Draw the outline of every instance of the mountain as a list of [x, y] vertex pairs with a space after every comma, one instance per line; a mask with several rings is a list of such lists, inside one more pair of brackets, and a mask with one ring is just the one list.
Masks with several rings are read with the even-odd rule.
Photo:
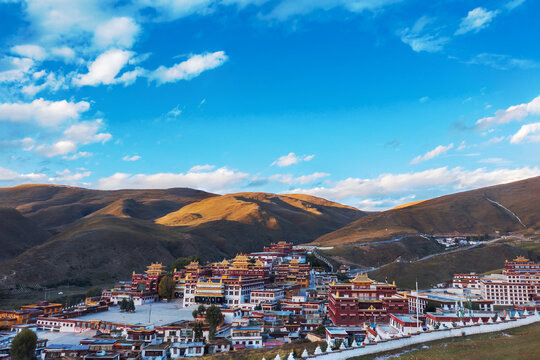
[[312, 243], [327, 246], [371, 242], [383, 240], [404, 234], [413, 234], [424, 233], [429, 234], [442, 233], [493, 234], [498, 231], [504, 233], [540, 227], [540, 177], [536, 177], [525, 180], [458, 193], [410, 204], [405, 207], [401, 207], [363, 217], [338, 230], [324, 235], [317, 239]]
[[45, 242], [51, 235], [45, 231], [32, 221], [25, 217], [16, 210], [11, 208], [0, 208], [0, 250], [0, 262], [12, 258], [26, 250]]
[[[0, 280], [10, 284], [43, 285], [53, 286], [68, 281], [73, 284], [90, 284], [126, 278], [134, 271], [142, 271], [149, 262], [160, 261], [167, 265], [180, 256], [198, 255], [204, 260], [219, 260], [243, 252], [259, 251], [271, 242], [288, 241], [295, 243], [310, 242], [325, 233], [333, 231], [365, 215], [357, 209], [310, 196], [296, 195], [278, 195], [263, 193], [240, 193], [221, 196], [191, 189], [101, 191], [73, 187], [41, 185], [27, 185], [0, 189], [0, 206], [8, 207], [22, 219], [36, 225], [27, 227], [29, 235], [43, 233], [47, 236], [36, 237], [36, 243], [30, 243], [0, 259]], [[0, 227], [8, 223], [1, 216]]]
[[[61, 232], [62, 228], [84, 217], [102, 209], [104, 213], [114, 216], [121, 212], [128, 216], [147, 220], [157, 218], [176, 210], [189, 203], [216, 195], [202, 191], [186, 188], [177, 188], [161, 190], [127, 190], [105, 191], [66, 186], [46, 185], [22, 185], [10, 188], [0, 188], [0, 206], [15, 208], [25, 216], [38, 224], [43, 228], [55, 233]], [[114, 203], [117, 202], [115, 211]]]
[[208, 198], [198, 202], [190, 204], [155, 221], [158, 223], [169, 226], [197, 226], [220, 221], [230, 222], [256, 226], [264, 229], [269, 232], [281, 232], [285, 238], [296, 243], [302, 242], [319, 234], [326, 233], [343, 226], [359, 218], [365, 214], [356, 209], [311, 196], [279, 195], [264, 193], [239, 193]]

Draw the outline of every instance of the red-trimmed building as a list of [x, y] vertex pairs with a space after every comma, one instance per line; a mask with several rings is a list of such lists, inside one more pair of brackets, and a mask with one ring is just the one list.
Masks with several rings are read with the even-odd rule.
[[269, 247], [265, 246], [264, 248], [264, 252], [271, 252], [282, 253], [286, 255], [292, 253], [293, 251], [293, 244], [291, 243], [283, 242], [280, 242], [276, 243], [272, 243]]
[[370, 279], [364, 274], [359, 274], [349, 283], [333, 283], [329, 285], [328, 315], [330, 319], [335, 326], [359, 326], [366, 321], [373, 322], [381, 321], [384, 322], [388, 321], [390, 312], [395, 313], [408, 313], [407, 299], [398, 293], [395, 284], [391, 284], [376, 282]]
[[248, 256], [240, 254], [235, 257], [231, 262], [224, 260], [221, 262], [212, 264], [212, 276], [244, 276], [255, 277], [269, 280], [269, 268], [264, 265], [264, 263], [259, 260], [252, 261]]
[[292, 284], [290, 285], [299, 284], [303, 289], [307, 289], [309, 286], [311, 275], [310, 276], [311, 269], [310, 265], [306, 263], [301, 263], [295, 259], [290, 260], [292, 261], [282, 263], [276, 268], [275, 273], [275, 283], [278, 284]]
[[165, 275], [166, 271], [161, 263], [153, 263], [147, 267], [147, 269], [144, 274], [136, 274], [134, 271], [132, 275], [131, 288], [132, 291], [143, 291], [157, 293], [160, 280]]

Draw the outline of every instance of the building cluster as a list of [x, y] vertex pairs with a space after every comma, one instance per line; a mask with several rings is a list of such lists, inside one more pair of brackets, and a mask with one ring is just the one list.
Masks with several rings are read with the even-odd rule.
[[371, 280], [366, 273], [352, 273], [348, 267], [342, 266], [335, 272], [313, 267], [307, 260], [312, 250], [295, 248], [290, 244], [281, 242], [264, 248], [262, 252], [238, 255], [232, 259], [204, 265], [194, 261], [182, 269], [175, 269], [171, 272], [174, 289], [171, 300], [175, 305], [174, 311], [190, 314], [201, 305], [220, 307], [222, 320], [213, 334], [203, 312], [195, 312], [192, 319], [160, 324], [97, 320], [76, 315], [108, 310], [124, 300], [132, 301], [139, 307], [159, 301], [158, 289], [161, 280], [168, 272], [161, 263], [152, 263], [143, 274], [133, 273], [130, 282], [119, 283], [112, 289], [104, 290], [100, 299], [90, 299], [83, 305], [63, 310], [61, 304], [38, 303], [12, 312], [0, 312], [0, 322], [4, 321], [15, 330], [25, 326], [34, 326], [40, 330], [77, 334], [93, 332], [94, 336], [83, 338], [77, 345], [41, 344], [38, 355], [43, 359], [70, 357], [88, 359], [173, 359], [246, 349], [276, 347], [302, 339], [327, 342], [330, 348], [340, 349], [410, 336], [432, 330], [453, 328], [461, 324], [493, 323], [509, 315], [506, 311], [523, 314], [540, 309], [540, 265], [521, 257], [506, 262], [504, 272], [498, 275], [456, 274], [450, 287], [408, 291], [400, 291], [394, 282]]

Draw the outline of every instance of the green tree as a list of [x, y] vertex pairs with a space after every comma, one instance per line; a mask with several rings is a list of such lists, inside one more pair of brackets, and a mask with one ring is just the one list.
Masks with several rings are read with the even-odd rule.
[[256, 259], [254, 257], [250, 257], [248, 261], [249, 264], [253, 264], [252, 265], [256, 263]]
[[276, 306], [276, 311], [281, 311], [281, 303], [278, 299]]
[[14, 360], [29, 360], [34, 359], [37, 341], [37, 335], [32, 330], [28, 329], [23, 329], [13, 340], [11, 344], [11, 358]]
[[206, 320], [209, 326], [209, 337], [212, 341], [215, 337], [216, 330], [218, 325], [222, 322], [223, 318], [220, 308], [214, 305], [212, 305], [206, 309]]
[[129, 311], [128, 310], [128, 302], [125, 298], [123, 299], [122, 300], [119, 305], [120, 306], [120, 310], [123, 312]]
[[312, 332], [320, 336], [325, 336], [326, 332], [325, 331], [325, 327], [322, 325], [320, 325]]
[[262, 310], [262, 308], [261, 304], [257, 304], [254, 308], [255, 312], [256, 311]]
[[158, 288], [158, 292], [160, 297], [163, 298], [169, 298], [172, 296], [175, 285], [173, 278], [169, 275], [165, 275], [160, 281]]
[[127, 306], [127, 311], [131, 312], [135, 312], [135, 305], [133, 299], [130, 299]]
[[195, 340], [201, 340], [203, 337], [203, 328], [202, 323], [196, 321], [195, 323], [194, 321], [193, 328], [194, 336]]
[[202, 304], [201, 303], [198, 307], [197, 311], [199, 315], [204, 315], [206, 312], [206, 307]]
[[194, 311], [193, 309], [192, 315], [194, 319], [196, 319], [198, 315], [198, 312], [196, 308]]
[[431, 312], [435, 312], [438, 306], [438, 304], [437, 303], [432, 301], [428, 301], [424, 309], [424, 313]]

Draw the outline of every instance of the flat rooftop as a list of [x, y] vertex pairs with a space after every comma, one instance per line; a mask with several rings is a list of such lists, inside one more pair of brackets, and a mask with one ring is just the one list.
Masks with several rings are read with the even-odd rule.
[[181, 302], [169, 302], [167, 303], [158, 302], [154, 303], [136, 306], [135, 313], [129, 313], [121, 312], [119, 306], [114, 306], [110, 307], [109, 311], [85, 315], [74, 319], [90, 320], [94, 319], [121, 324], [124, 323], [133, 325], [138, 324], [161, 326], [178, 322], [182, 320], [193, 320], [192, 311], [198, 306], [183, 307]]

